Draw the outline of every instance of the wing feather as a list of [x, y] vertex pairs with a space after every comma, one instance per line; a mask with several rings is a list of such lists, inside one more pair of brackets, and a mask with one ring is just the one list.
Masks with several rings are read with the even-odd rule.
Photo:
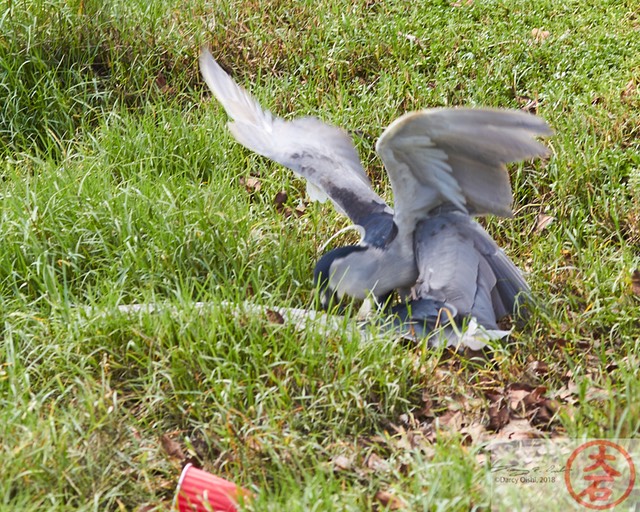
[[493, 214], [511, 216], [512, 197], [509, 176], [504, 164], [548, 154], [546, 147], [534, 139], [535, 136], [548, 135], [551, 131], [544, 121], [535, 116], [518, 111], [492, 109], [446, 108], [425, 110], [407, 114], [394, 121], [379, 138], [376, 148], [388, 172], [394, 193], [395, 213], [399, 229], [413, 230], [417, 222], [433, 209], [445, 203], [452, 203], [460, 210], [473, 215]]
[[462, 212], [450, 212], [428, 218], [420, 223], [415, 234], [415, 251], [419, 274], [416, 290], [418, 298], [432, 297], [438, 300], [452, 304], [461, 316], [472, 316], [485, 328], [496, 329], [496, 320], [513, 313], [523, 295], [528, 297], [529, 289], [520, 271], [479, 224]]
[[316, 199], [322, 197], [314, 187], [330, 198], [338, 210], [347, 215], [356, 225], [371, 214], [392, 211], [372, 189], [349, 135], [338, 127], [329, 125], [315, 118], [309, 117], [288, 121], [275, 116], [265, 109], [244, 89], [237, 84], [218, 64], [207, 49], [203, 49], [200, 56], [200, 69], [206, 83], [232, 120], [228, 126], [235, 139], [246, 147], [289, 168], [301, 177], [305, 178]]

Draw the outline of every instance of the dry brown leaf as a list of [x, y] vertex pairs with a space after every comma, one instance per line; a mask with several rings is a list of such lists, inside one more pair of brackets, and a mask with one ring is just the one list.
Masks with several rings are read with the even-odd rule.
[[283, 191], [279, 191], [275, 196], [273, 202], [275, 206], [277, 211], [281, 211], [288, 198], [287, 192]]
[[636, 269], [635, 269], [632, 274], [631, 281], [632, 289], [632, 293], [637, 296], [640, 296], [640, 270]]
[[521, 110], [534, 114], [538, 114], [539, 101], [538, 99], [534, 99], [527, 96], [518, 96], [517, 99], [518, 102], [521, 106]]
[[158, 510], [160, 509], [156, 506], [158, 505], [148, 504], [140, 504], [135, 510], [135, 512], [153, 512]]
[[601, 388], [594, 387], [590, 387], [585, 394], [585, 400], [590, 402], [595, 400], [600, 401], [604, 401], [610, 398], [611, 394], [605, 390]]
[[540, 361], [533, 361], [528, 364], [526, 369], [528, 373], [530, 373], [536, 376], [540, 376], [548, 374], [549, 370], [549, 367], [547, 363]]
[[624, 89], [620, 95], [622, 101], [626, 102], [630, 100], [634, 95], [636, 95], [638, 90], [636, 81], [633, 77], [626, 85]]
[[520, 440], [540, 438], [544, 436], [543, 432], [532, 426], [527, 419], [514, 419], [507, 423], [495, 438], [498, 439]]
[[397, 35], [406, 39], [412, 43], [420, 45], [422, 45], [422, 41], [416, 36], [415, 35], [401, 32], [398, 32]]
[[390, 510], [402, 510], [407, 508], [406, 502], [397, 496], [394, 495], [387, 491], [378, 491], [375, 496], [375, 499]]
[[285, 320], [283, 316], [278, 312], [274, 310], [268, 309], [266, 309], [266, 312], [267, 320], [272, 323], [280, 324], [284, 324]]
[[489, 419], [489, 423], [487, 426], [488, 429], [495, 432], [501, 430], [509, 421], [510, 417], [510, 413], [508, 408], [502, 401], [498, 401], [491, 404], [488, 411]]
[[572, 403], [576, 401], [574, 397], [577, 397], [579, 394], [579, 388], [577, 384], [573, 381], [569, 381], [565, 386], [558, 390], [555, 394], [555, 398], [567, 402]]
[[542, 398], [547, 389], [543, 386], [537, 387], [531, 392], [526, 395], [523, 400], [524, 405], [528, 408], [533, 406], [537, 406], [541, 404], [546, 398]]
[[545, 230], [549, 225], [555, 221], [555, 217], [545, 214], [540, 213], [537, 217], [535, 232], [539, 233]]
[[486, 433], [485, 426], [481, 423], [475, 422], [470, 425], [462, 428], [460, 432], [464, 435], [463, 444], [468, 445], [472, 445], [478, 442], [483, 438]]
[[510, 410], [517, 411], [521, 408], [520, 404], [524, 402], [525, 398], [531, 393], [529, 391], [522, 389], [515, 390], [510, 390], [507, 396], [509, 403]]
[[342, 471], [347, 471], [351, 469], [353, 463], [352, 459], [344, 455], [340, 455], [333, 458], [331, 462], [335, 470]]
[[167, 83], [166, 79], [162, 72], [161, 72], [157, 74], [156, 79], [156, 84], [160, 89], [164, 89], [166, 87]]
[[240, 178], [240, 182], [246, 189], [250, 194], [255, 193], [260, 191], [262, 185], [260, 180], [257, 178], [251, 176], [246, 178]]
[[550, 32], [546, 30], [544, 30], [540, 28], [535, 28], [531, 30], [531, 35], [534, 41], [534, 42], [539, 43], [543, 42], [545, 40], [550, 36]]
[[440, 428], [445, 428], [452, 431], [458, 432], [462, 427], [464, 418], [462, 412], [449, 410], [441, 416], [436, 419]]
[[186, 459], [186, 456], [182, 449], [181, 445], [176, 441], [172, 439], [168, 434], [163, 434], [160, 438], [160, 442], [164, 452], [170, 457], [176, 458], [182, 460]]
[[390, 466], [388, 462], [376, 454], [372, 452], [367, 458], [366, 463], [367, 467], [372, 470], [376, 472], [380, 472], [382, 473], [390, 471]]

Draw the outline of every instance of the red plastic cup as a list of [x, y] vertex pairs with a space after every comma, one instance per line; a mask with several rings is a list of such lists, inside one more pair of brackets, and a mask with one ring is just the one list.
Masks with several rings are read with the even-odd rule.
[[197, 468], [188, 463], [184, 468], [178, 482], [174, 507], [180, 512], [238, 512], [237, 504], [240, 497], [246, 498], [251, 496], [250, 492], [224, 479]]

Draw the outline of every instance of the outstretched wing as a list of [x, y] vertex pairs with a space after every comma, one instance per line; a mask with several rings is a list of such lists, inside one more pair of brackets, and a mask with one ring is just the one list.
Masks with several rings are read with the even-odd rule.
[[392, 123], [379, 138], [376, 148], [389, 175], [394, 195], [395, 220], [400, 230], [413, 230], [416, 223], [435, 208], [445, 203], [451, 203], [460, 210], [471, 215], [495, 214], [505, 216], [511, 216], [512, 193], [505, 163], [546, 155], [548, 149], [533, 138], [537, 136], [551, 134], [550, 129], [542, 119], [532, 115], [513, 110], [458, 108], [427, 109], [404, 115]]
[[339, 128], [324, 123], [316, 118], [309, 117], [286, 121], [263, 109], [251, 95], [236, 83], [217, 63], [207, 49], [203, 49], [200, 56], [200, 68], [205, 81], [233, 121], [227, 125], [237, 141], [246, 147], [291, 169], [298, 175], [306, 179], [308, 191], [312, 199], [330, 198], [340, 212], [346, 214], [354, 223], [359, 224], [370, 215], [384, 212], [391, 213], [391, 209], [372, 189], [349, 135]]

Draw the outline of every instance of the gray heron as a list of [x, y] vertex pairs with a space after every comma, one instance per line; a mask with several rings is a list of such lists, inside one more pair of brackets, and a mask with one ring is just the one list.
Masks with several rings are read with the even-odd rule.
[[497, 321], [517, 308], [520, 296], [530, 291], [521, 273], [474, 217], [485, 215], [511, 216], [513, 198], [508, 172], [504, 164], [547, 155], [549, 150], [534, 138], [552, 133], [543, 119], [521, 111], [481, 108], [434, 108], [404, 114], [386, 127], [376, 144], [376, 150], [388, 174], [394, 198], [393, 209], [374, 192], [349, 135], [343, 130], [313, 117], [304, 117], [288, 121], [271, 114], [221, 68], [206, 48], [200, 54], [200, 67], [203, 78], [231, 119], [227, 126], [239, 144], [281, 164], [306, 180], [309, 197], [317, 200], [330, 199], [338, 210], [362, 229], [362, 240], [357, 244], [335, 249], [320, 257], [313, 275], [321, 290], [323, 306], [328, 306], [330, 299], [384, 297], [395, 291], [411, 291], [412, 300], [391, 308], [402, 323], [437, 323], [444, 307], [452, 317], [473, 319], [486, 329], [498, 329]]

